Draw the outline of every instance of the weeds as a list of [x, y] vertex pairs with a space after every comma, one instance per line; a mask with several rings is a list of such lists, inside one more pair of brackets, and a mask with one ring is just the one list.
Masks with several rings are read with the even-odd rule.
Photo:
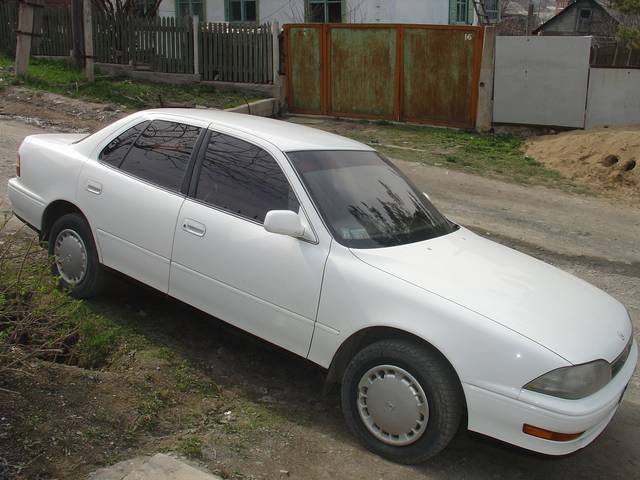
[[81, 301], [73, 299], [60, 289], [58, 280], [51, 275], [51, 263], [35, 237], [28, 239], [21, 232], [5, 234], [8, 217], [0, 226], [1, 239], [0, 245], [0, 377], [9, 373], [29, 374], [30, 360], [41, 359], [86, 367], [95, 367], [104, 364], [114, 347], [118, 333], [117, 328], [92, 311]]
[[182, 440], [176, 445], [175, 450], [178, 453], [186, 457], [191, 458], [200, 458], [202, 454], [203, 441], [198, 437], [193, 436]]

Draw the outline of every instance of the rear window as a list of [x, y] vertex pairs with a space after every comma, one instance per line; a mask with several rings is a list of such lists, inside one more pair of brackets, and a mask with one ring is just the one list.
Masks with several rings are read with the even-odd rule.
[[99, 156], [99, 160], [115, 167], [119, 168], [123, 160], [131, 147], [141, 132], [147, 127], [150, 122], [148, 121], [144, 121], [129, 129], [111, 141], [102, 151]]
[[129, 151], [121, 165], [121, 169], [137, 177], [173, 191], [179, 191], [195, 144], [201, 130], [200, 128], [180, 123], [161, 120], [151, 122], [137, 139]]

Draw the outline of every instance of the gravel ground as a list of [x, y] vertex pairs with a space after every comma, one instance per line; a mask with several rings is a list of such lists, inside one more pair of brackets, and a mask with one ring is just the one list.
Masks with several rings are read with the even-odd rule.
[[[629, 308], [634, 323], [637, 340], [640, 323], [640, 210], [612, 204], [596, 197], [572, 194], [541, 187], [525, 187], [409, 162], [397, 161], [398, 165], [423, 189], [430, 194], [435, 204], [452, 219], [498, 241], [562, 268], [600, 287], [620, 300]], [[636, 478], [640, 469], [640, 384], [636, 370], [623, 404], [610, 425], [595, 443], [578, 453], [563, 458], [548, 458], [521, 451], [476, 435], [462, 434], [444, 454], [424, 466], [408, 467], [392, 464], [363, 451], [346, 432], [341, 423], [339, 411], [330, 410], [325, 421], [307, 422], [291, 428], [292, 442], [288, 450], [276, 452], [295, 478], [371, 479], [476, 478]], [[16, 150], [24, 136], [45, 131], [18, 120], [0, 119], [0, 198], [5, 199], [7, 179], [13, 175]], [[281, 370], [300, 374], [304, 367], [296, 365], [288, 355], [283, 355]], [[301, 395], [313, 394], [311, 387], [301, 382]], [[49, 126], [46, 131], [55, 131], [55, 126]], [[1, 209], [8, 210], [6, 201]], [[273, 374], [282, 381], [282, 375]]]

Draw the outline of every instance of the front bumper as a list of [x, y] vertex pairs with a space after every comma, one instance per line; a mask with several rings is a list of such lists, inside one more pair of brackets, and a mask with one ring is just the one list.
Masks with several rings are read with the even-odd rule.
[[[564, 455], [575, 451], [588, 445], [605, 429], [617, 410], [623, 394], [636, 367], [638, 356], [638, 346], [634, 340], [627, 362], [609, 384], [599, 391], [587, 397], [577, 400], [566, 400], [530, 391], [522, 390], [518, 398], [512, 398], [469, 384], [463, 384], [468, 407], [469, 429], [530, 450], [549, 455]], [[551, 441], [526, 434], [522, 431], [524, 423], [555, 432], [566, 433], [585, 432], [576, 439], [569, 441]]]

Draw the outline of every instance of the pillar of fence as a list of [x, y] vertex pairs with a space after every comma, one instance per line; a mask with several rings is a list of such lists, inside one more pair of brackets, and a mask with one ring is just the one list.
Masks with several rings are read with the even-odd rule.
[[16, 31], [17, 39], [16, 47], [15, 70], [17, 76], [22, 77], [26, 75], [28, 67], [31, 50], [31, 45], [33, 33], [34, 8], [42, 8], [42, 0], [32, 0], [31, 2], [19, 2], [18, 19], [18, 27]]
[[200, 24], [199, 16], [192, 16], [193, 26], [193, 70], [194, 75], [199, 76], [201, 71], [200, 62], [200, 55], [199, 48], [200, 50], [199, 33], [199, 22]]
[[91, 82], [95, 81], [94, 62], [93, 35], [92, 0], [84, 0], [83, 9], [83, 19], [84, 41], [84, 50], [85, 54], [84, 71], [86, 78]]
[[273, 21], [271, 25], [272, 41], [272, 74], [274, 89], [279, 99], [282, 96], [280, 90], [281, 85], [279, 73], [280, 53], [280, 46], [279, 39], [280, 29], [278, 21]]

